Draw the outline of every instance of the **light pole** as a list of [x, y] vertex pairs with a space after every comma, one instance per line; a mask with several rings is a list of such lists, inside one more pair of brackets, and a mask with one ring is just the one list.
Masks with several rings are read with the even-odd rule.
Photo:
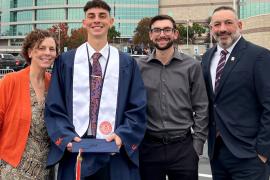
[[60, 55], [61, 51], [61, 39], [60, 41], [61, 37], [61, 30], [60, 26], [57, 27], [58, 33], [58, 42], [59, 40], [58, 44], [59, 42], [59, 47], [58, 52]]
[[[121, 24], [120, 21], [120, 17], [118, 17], [119, 22], [118, 25], [118, 29], [120, 33]], [[119, 43], [121, 46], [121, 37], [119, 37]]]
[[114, 3], [114, 7], [113, 5], [114, 13], [114, 19], [116, 14], [115, 9], [116, 11], [115, 6], [115, 0]]
[[210, 48], [214, 47], [213, 46], [213, 37], [211, 33], [211, 29], [209, 33], [210, 33]]
[[236, 12], [236, 0], [233, 0], [233, 8]]
[[187, 18], [187, 32], [186, 36], [187, 40], [186, 41], [187, 48], [188, 50], [189, 44], [189, 20]]

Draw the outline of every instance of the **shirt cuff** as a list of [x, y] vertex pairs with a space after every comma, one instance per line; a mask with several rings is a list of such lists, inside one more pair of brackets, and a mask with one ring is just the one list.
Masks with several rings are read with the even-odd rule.
[[202, 141], [198, 139], [193, 139], [193, 146], [198, 156], [203, 154], [203, 147], [204, 145], [203, 141]]

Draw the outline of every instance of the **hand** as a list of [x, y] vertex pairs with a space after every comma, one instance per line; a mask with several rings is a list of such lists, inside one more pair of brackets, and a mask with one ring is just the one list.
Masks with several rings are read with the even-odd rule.
[[113, 134], [107, 137], [106, 140], [108, 142], [110, 142], [114, 140], [119, 149], [121, 148], [122, 144], [122, 140], [121, 139], [117, 134], [113, 133]]
[[[72, 142], [69, 142], [67, 145], [67, 150], [70, 152], [72, 152]], [[80, 142], [81, 140], [82, 139], [78, 137], [74, 137], [73, 140], [75, 142]]]
[[267, 161], [267, 157], [263, 156], [259, 154], [258, 155], [259, 159], [264, 163], [268, 162]]

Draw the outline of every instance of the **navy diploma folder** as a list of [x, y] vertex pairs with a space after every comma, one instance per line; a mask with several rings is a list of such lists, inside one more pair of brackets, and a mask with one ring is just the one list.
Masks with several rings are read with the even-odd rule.
[[115, 142], [116, 141], [108, 142], [104, 139], [83, 139], [79, 142], [72, 142], [72, 152], [79, 152], [79, 149], [82, 149], [83, 152], [100, 153], [119, 153], [119, 150]]

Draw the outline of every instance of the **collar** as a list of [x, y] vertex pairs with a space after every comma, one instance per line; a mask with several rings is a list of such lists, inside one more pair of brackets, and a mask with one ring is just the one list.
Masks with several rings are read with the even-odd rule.
[[[104, 58], [107, 58], [108, 56], [109, 50], [109, 46], [107, 42], [106, 45], [98, 52], [101, 53]], [[87, 42], [87, 46], [89, 51], [89, 57], [93, 57], [91, 56], [96, 52], [92, 46]]]
[[[172, 62], [170, 61], [173, 60], [183, 60], [182, 53], [180, 52], [175, 48], [174, 49], [174, 53], [171, 59], [168, 63]], [[147, 59], [147, 62], [149, 62], [153, 60], [158, 60], [159, 61], [156, 57], [156, 49], [154, 49], [154, 50], [149, 56]]]

